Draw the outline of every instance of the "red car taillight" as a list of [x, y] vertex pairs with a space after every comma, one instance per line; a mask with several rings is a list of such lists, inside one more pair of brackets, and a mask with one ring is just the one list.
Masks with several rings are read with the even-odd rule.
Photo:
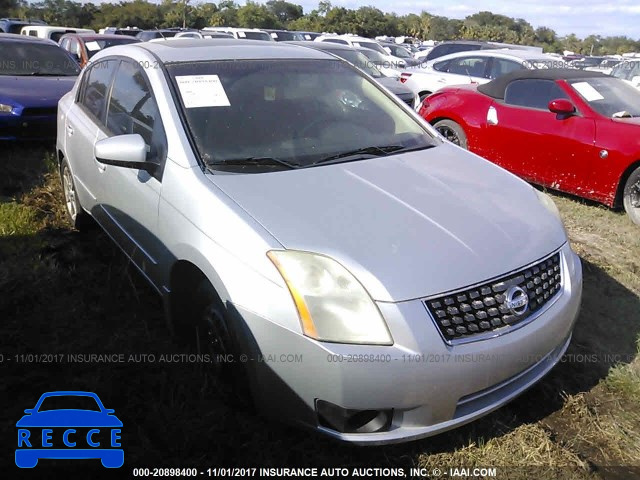
[[399, 79], [401, 83], [405, 83], [409, 78], [412, 74], [408, 73], [401, 73], [401, 75]]
[[428, 98], [424, 98], [426, 99], [422, 100], [419, 110], [418, 109], [418, 114], [424, 118], [426, 115], [427, 111], [429, 107], [429, 100]]

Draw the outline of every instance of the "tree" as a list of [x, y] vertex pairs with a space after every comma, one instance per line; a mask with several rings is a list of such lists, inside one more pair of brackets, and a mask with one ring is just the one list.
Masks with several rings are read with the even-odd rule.
[[223, 0], [218, 5], [218, 10], [213, 14], [209, 20], [210, 26], [234, 26], [238, 24], [238, 20], [237, 16], [238, 12], [238, 5], [232, 0]]
[[382, 11], [376, 8], [368, 6], [370, 7], [361, 7], [357, 10], [355, 12], [353, 16], [355, 22], [356, 34], [366, 37], [374, 37], [385, 33], [387, 28], [387, 21]]
[[247, 28], [278, 28], [282, 27], [277, 17], [264, 5], [256, 3], [252, 1], [247, 1], [247, 4], [238, 9], [237, 16], [239, 26]]
[[100, 10], [96, 14], [92, 28], [97, 29], [107, 26], [115, 26], [119, 27], [134, 26], [143, 29], [153, 29], [163, 24], [163, 13], [160, 6], [152, 4], [144, 0], [135, 0], [131, 2], [122, 2], [118, 4], [105, 3], [100, 6]]
[[15, 10], [19, 8], [21, 3], [17, 0], [0, 0], [0, 13], [4, 16], [6, 12], [10, 12]]
[[192, 11], [191, 20], [190, 27], [200, 29], [210, 26], [210, 21], [213, 16], [218, 10], [218, 6], [213, 3], [200, 3], [195, 6]]
[[269, 0], [266, 4], [268, 10], [277, 17], [280, 22], [284, 25], [303, 17], [303, 10], [301, 6], [282, 0]]

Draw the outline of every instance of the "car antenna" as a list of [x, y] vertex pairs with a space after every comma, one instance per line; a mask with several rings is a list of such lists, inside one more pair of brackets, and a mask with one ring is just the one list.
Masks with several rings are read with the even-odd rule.
[[166, 39], [166, 38], [163, 34], [161, 30], [156, 26], [157, 27], [155, 27], [158, 32], [165, 41]]

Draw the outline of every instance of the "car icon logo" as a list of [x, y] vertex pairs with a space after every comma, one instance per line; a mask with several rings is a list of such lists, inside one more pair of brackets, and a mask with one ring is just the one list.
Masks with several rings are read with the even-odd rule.
[[515, 315], [519, 316], [523, 315], [526, 311], [528, 306], [529, 300], [527, 293], [520, 287], [516, 286], [511, 286], [505, 294], [505, 298], [504, 303], [511, 313]]
[[25, 410], [25, 415], [15, 424], [18, 428], [18, 446], [15, 452], [15, 464], [21, 468], [34, 468], [40, 459], [100, 459], [103, 466], [107, 468], [120, 468], [124, 462], [124, 452], [121, 446], [121, 434], [122, 422], [113, 414], [114, 410], [106, 409], [97, 395], [91, 392], [75, 391], [58, 391], [45, 393], [39, 399], [34, 408]]

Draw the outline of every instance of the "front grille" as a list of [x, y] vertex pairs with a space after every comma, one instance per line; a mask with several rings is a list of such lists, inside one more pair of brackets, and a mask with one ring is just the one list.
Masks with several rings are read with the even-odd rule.
[[423, 301], [444, 338], [449, 342], [459, 339], [466, 339], [502, 328], [520, 323], [539, 310], [557, 294], [562, 287], [562, 278], [560, 260], [560, 254], [557, 253], [548, 258], [524, 269], [474, 287]]

